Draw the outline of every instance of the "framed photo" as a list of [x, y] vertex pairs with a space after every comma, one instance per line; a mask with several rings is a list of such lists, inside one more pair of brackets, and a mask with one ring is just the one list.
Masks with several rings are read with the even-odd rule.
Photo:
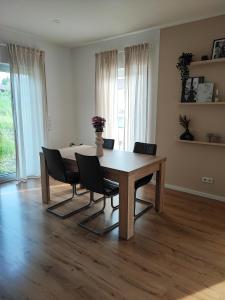
[[214, 83], [210, 82], [205, 82], [207, 83], [201, 83], [198, 85], [197, 96], [197, 102], [212, 102], [213, 93]]
[[221, 38], [223, 39], [218, 39], [214, 40], [213, 44], [212, 55], [212, 59], [214, 59], [225, 58], [225, 38]]
[[198, 85], [204, 82], [204, 77], [202, 76], [200, 77], [189, 77], [186, 81], [185, 86], [183, 86], [181, 102], [196, 102], [197, 98]]

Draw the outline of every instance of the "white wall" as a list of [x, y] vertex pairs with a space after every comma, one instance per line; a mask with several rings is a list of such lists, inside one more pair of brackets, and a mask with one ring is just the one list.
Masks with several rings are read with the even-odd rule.
[[[42, 40], [35, 36], [15, 31], [4, 27], [0, 27], [0, 42], [3, 43], [11, 42], [26, 46], [37, 48], [45, 51], [47, 96], [48, 104], [49, 125], [48, 143], [50, 147], [60, 147], [65, 146], [75, 139], [75, 115], [74, 113], [75, 109], [72, 84], [73, 84], [72, 78], [71, 53], [71, 49], [65, 48]], [[2, 52], [3, 47], [0, 47], [0, 52]]]
[[91, 125], [91, 119], [95, 113], [95, 53], [112, 49], [122, 50], [127, 46], [133, 45], [145, 42], [149, 42], [151, 49], [151, 65], [153, 77], [153, 92], [152, 90], [153, 106], [152, 117], [156, 118], [157, 96], [158, 67], [159, 47], [159, 38], [160, 34], [159, 30], [154, 29], [139, 33], [94, 44], [78, 48], [73, 49], [72, 57], [73, 61], [73, 79], [74, 95], [76, 106], [75, 116], [76, 118], [76, 143], [88, 143], [86, 144], [94, 143], [94, 131]]

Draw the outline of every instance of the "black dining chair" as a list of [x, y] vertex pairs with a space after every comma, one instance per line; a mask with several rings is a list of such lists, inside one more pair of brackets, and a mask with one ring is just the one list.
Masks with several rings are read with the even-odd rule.
[[[114, 146], [114, 144], [115, 140], [113, 139], [109, 139], [103, 138], [103, 147], [104, 149], [113, 150]], [[118, 205], [116, 206], [113, 205], [113, 200], [111, 200], [111, 205], [113, 209], [115, 209], [119, 207]], [[98, 199], [96, 199], [96, 202], [99, 201], [103, 200], [102, 199], [102, 197]]]
[[[153, 204], [144, 200], [137, 198], [137, 196], [136, 196], [138, 188], [139, 188], [147, 184], [151, 181], [153, 174], [149, 174], [149, 175], [139, 179], [135, 182], [135, 191], [134, 200], [135, 198], [134, 213], [135, 219], [139, 218], [142, 215], [148, 210], [152, 208], [153, 206]], [[146, 154], [156, 156], [157, 146], [156, 144], [152, 144], [146, 143], [136, 142], [134, 146], [133, 152], [135, 153]], [[136, 203], [138, 202], [145, 205], [146, 207], [138, 213], [136, 213]]]
[[113, 139], [109, 139], [103, 138], [103, 143], [104, 141], [103, 146], [103, 148], [106, 149], [113, 150], [114, 146], [114, 144], [115, 140]]
[[74, 199], [75, 193], [78, 197], [85, 194], [90, 192], [86, 191], [78, 194], [77, 191], [76, 185], [80, 183], [79, 173], [78, 172], [74, 172], [70, 170], [67, 170], [65, 166], [61, 155], [59, 151], [59, 150], [54, 149], [50, 149], [42, 147], [44, 156], [46, 162], [48, 173], [48, 174], [56, 180], [65, 183], [70, 184], [72, 187], [72, 197], [71, 197], [60, 202], [47, 208], [47, 211], [63, 219], [67, 218], [83, 210], [83, 209], [87, 209], [92, 203], [91, 198], [89, 202], [89, 203], [77, 209], [71, 211], [67, 213], [63, 214], [59, 212], [55, 211], [55, 209], [60, 207], [64, 205], [66, 203]]
[[[104, 174], [97, 156], [87, 156], [75, 153], [76, 161], [78, 166], [80, 177], [80, 181], [83, 186], [90, 191], [94, 193], [102, 194], [103, 206], [99, 211], [86, 218], [79, 223], [80, 226], [86, 229], [95, 234], [102, 235], [112, 230], [118, 226], [120, 222], [116, 222], [116, 223], [101, 230], [94, 229], [88, 226], [88, 222], [96, 218], [103, 213], [106, 205], [106, 198], [111, 198], [111, 205], [114, 196], [118, 195], [119, 191], [119, 185], [116, 183], [111, 181], [104, 178]], [[93, 200], [93, 202], [98, 202], [99, 200]]]

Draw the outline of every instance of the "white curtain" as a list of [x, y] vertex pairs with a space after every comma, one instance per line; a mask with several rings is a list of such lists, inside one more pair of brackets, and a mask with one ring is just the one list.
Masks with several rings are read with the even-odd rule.
[[41, 148], [46, 142], [46, 128], [47, 103], [45, 77], [44, 52], [39, 50], [33, 49], [12, 44], [8, 45], [10, 61], [10, 71], [12, 90], [12, 95], [14, 118], [16, 137], [17, 167], [17, 180], [23, 180], [29, 177], [35, 177], [40, 175], [39, 158], [39, 152]]
[[150, 113], [149, 112], [150, 105], [149, 102], [149, 93], [148, 89], [149, 85], [149, 44], [141, 44], [125, 48], [125, 127], [124, 132], [125, 146], [125, 150], [132, 151], [134, 146], [134, 142], [149, 142], [150, 138], [149, 131], [150, 122], [149, 117]]
[[118, 132], [117, 123], [117, 83], [118, 61], [118, 50], [112, 50], [107, 52], [97, 53], [96, 56], [95, 83], [95, 87], [96, 99], [95, 97], [96, 105], [96, 115], [103, 117], [106, 119], [105, 129], [103, 135], [107, 138], [112, 138], [117, 139], [117, 130]]

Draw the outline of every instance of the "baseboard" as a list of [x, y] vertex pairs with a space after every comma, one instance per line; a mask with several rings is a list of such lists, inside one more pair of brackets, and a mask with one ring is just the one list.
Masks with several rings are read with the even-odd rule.
[[[165, 184], [165, 186], [168, 190], [169, 189], [186, 193], [211, 199], [223, 202], [225, 202], [225, 197], [223, 196], [211, 194], [203, 192], [198, 191], [191, 189], [179, 186], [169, 184]], [[155, 184], [155, 181], [152, 181], [153, 184]]]

